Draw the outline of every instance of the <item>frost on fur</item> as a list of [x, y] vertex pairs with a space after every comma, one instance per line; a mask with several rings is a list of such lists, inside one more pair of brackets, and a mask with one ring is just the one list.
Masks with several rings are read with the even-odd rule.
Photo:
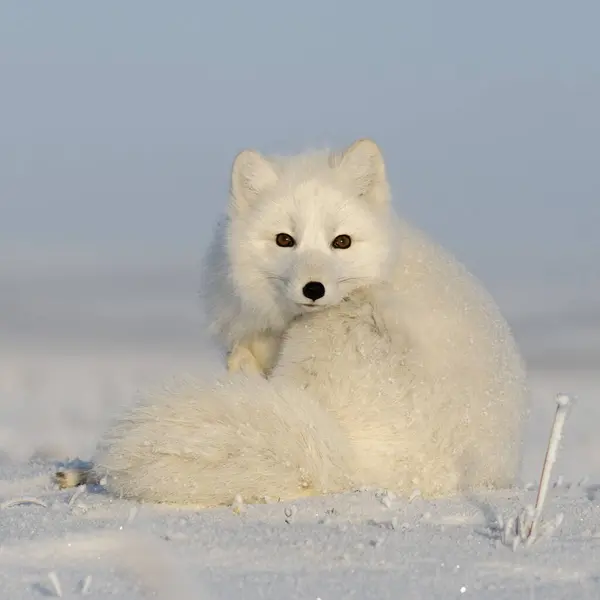
[[[232, 173], [230, 211], [209, 254], [205, 292], [212, 329], [228, 348], [231, 373], [219, 384], [185, 381], [140, 404], [110, 431], [96, 463], [100, 472], [107, 472], [113, 490], [123, 495], [157, 501], [210, 505], [231, 503], [238, 493], [246, 501], [266, 496], [288, 499], [305, 494], [341, 491], [367, 485], [386, 488], [408, 497], [417, 489], [425, 496], [449, 495], [460, 491], [512, 485], [519, 466], [521, 425], [527, 407], [524, 369], [510, 331], [492, 299], [464, 267], [415, 228], [393, 215], [382, 155], [374, 142], [362, 140], [338, 155], [325, 152], [286, 158], [268, 158], [252, 151], [237, 156]], [[320, 282], [324, 295], [310, 299], [303, 292], [306, 282]], [[341, 233], [352, 240], [342, 250], [331, 243]], [[275, 242], [281, 232], [295, 241], [283, 248]]]

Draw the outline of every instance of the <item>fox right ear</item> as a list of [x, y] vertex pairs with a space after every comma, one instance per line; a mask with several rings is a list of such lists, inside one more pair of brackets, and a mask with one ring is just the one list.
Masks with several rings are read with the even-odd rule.
[[232, 166], [231, 181], [231, 208], [237, 212], [243, 211], [250, 206], [263, 191], [277, 183], [277, 175], [270, 161], [255, 150], [244, 150], [237, 155]]

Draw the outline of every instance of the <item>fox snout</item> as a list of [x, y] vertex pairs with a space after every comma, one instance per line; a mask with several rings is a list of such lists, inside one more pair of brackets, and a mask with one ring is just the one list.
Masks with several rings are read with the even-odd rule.
[[312, 274], [296, 280], [288, 288], [288, 298], [298, 305], [305, 307], [324, 307], [334, 305], [341, 300], [338, 287], [334, 278]]
[[288, 287], [288, 297], [298, 305], [309, 306], [324, 306], [338, 303], [336, 283], [337, 279], [336, 266], [329, 257], [320, 252], [306, 251], [298, 254], [294, 263], [290, 265], [287, 275]]

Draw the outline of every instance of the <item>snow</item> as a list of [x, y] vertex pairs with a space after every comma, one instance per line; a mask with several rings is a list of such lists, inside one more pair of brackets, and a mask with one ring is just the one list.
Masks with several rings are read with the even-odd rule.
[[[273, 503], [204, 510], [158, 506], [119, 500], [93, 488], [58, 490], [50, 479], [58, 459], [90, 457], [98, 437], [115, 411], [133, 400], [137, 390], [184, 371], [215, 376], [222, 368], [218, 356], [204, 338], [195, 295], [194, 269], [167, 277], [145, 272], [138, 282], [130, 276], [126, 292], [106, 274], [83, 278], [77, 273], [41, 283], [38, 273], [0, 273], [0, 287], [13, 294], [0, 303], [3, 335], [0, 343], [0, 597], [15, 600], [51, 597], [198, 599], [421, 599], [600, 599], [600, 402], [598, 314], [571, 299], [552, 307], [559, 294], [498, 294], [531, 365], [532, 411], [526, 430], [521, 487], [481, 496], [425, 501], [418, 496], [404, 502], [381, 490], [364, 490], [342, 495]], [[533, 505], [556, 406], [557, 393], [572, 393], [577, 399], [567, 419], [542, 519], [549, 526], [562, 515], [562, 523], [528, 547], [505, 545], [497, 524], [517, 515], [528, 505]]]

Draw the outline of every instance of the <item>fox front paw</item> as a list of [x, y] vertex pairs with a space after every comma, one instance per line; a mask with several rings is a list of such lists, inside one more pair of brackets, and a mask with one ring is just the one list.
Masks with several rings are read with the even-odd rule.
[[248, 347], [238, 345], [230, 352], [227, 358], [227, 368], [230, 373], [240, 372], [249, 375], [257, 375], [266, 376], [265, 368], [261, 365], [256, 357]]

